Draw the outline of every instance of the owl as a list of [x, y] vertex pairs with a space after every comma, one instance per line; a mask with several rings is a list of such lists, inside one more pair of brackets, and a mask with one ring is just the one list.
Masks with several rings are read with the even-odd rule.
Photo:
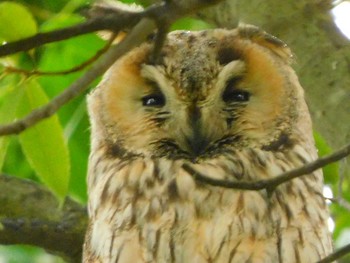
[[291, 65], [291, 52], [282, 41], [253, 26], [244, 25], [232, 30], [218, 29], [191, 32], [187, 31], [176, 31], [169, 33], [156, 63], [152, 58], [153, 44], [150, 40], [126, 54], [111, 67], [99, 85], [87, 98], [92, 129], [88, 182], [89, 199], [88, 206], [90, 219], [84, 246], [84, 263], [201, 263], [314, 263], [332, 252], [332, 240], [327, 225], [329, 214], [322, 193], [323, 184], [322, 171], [317, 171], [282, 184], [272, 192], [231, 189], [213, 186], [197, 180], [184, 166], [189, 166], [194, 170], [210, 178], [231, 181], [254, 181], [272, 178], [317, 159], [309, 113], [304, 99], [303, 90]]

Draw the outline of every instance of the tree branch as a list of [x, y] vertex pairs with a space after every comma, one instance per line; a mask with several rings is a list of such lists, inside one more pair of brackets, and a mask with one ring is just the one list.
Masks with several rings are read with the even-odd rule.
[[0, 46], [0, 57], [10, 55], [22, 51], [26, 51], [49, 43], [56, 42], [75, 37], [77, 36], [102, 30], [111, 30], [117, 32], [123, 28], [129, 28], [135, 25], [141, 18], [139, 13], [122, 12], [117, 12], [112, 16], [93, 18], [80, 24], [61, 29], [43, 33], [39, 33], [33, 36], [13, 42], [4, 44]]
[[339, 249], [333, 253], [319, 261], [316, 263], [331, 263], [340, 258], [344, 256], [349, 253], [350, 253], [350, 244], [348, 244]]
[[77, 80], [67, 89], [59, 95], [51, 100], [49, 103], [33, 111], [25, 117], [7, 125], [0, 126], [0, 135], [17, 134], [34, 125], [41, 120], [51, 116], [66, 103], [75, 98], [87, 89], [88, 85], [92, 83], [96, 78], [102, 74], [120, 57], [131, 49], [144, 41], [148, 35], [154, 30], [155, 26], [153, 22], [149, 19], [145, 18], [138, 23], [132, 31], [121, 43], [116, 46], [114, 46], [109, 50], [98, 60], [95, 63], [84, 75]]
[[86, 208], [68, 198], [61, 209], [59, 202], [53, 194], [43, 186], [30, 181], [10, 176], [0, 175], [0, 244], [6, 245], [17, 244], [23, 244], [39, 246], [54, 254], [61, 256], [70, 262], [81, 262], [81, 256], [85, 230], [87, 226], [87, 217]]
[[150, 17], [158, 21], [166, 21], [170, 23], [183, 16], [208, 6], [216, 4], [224, 0], [193, 0], [187, 1], [183, 0], [175, 2], [169, 1], [165, 4], [161, 5], [157, 4], [150, 7], [143, 12], [132, 12], [116, 8], [105, 8], [93, 7], [85, 14], [90, 18], [85, 22], [65, 28], [43, 33], [39, 33], [33, 36], [13, 42], [4, 44], [0, 46], [0, 57], [16, 53], [22, 51], [26, 51], [49, 43], [61, 41], [67, 39], [81, 35], [98, 31], [109, 30], [116, 33], [125, 28], [131, 28], [144, 17]]
[[[289, 181], [293, 179], [310, 173], [329, 164], [340, 160], [350, 155], [350, 143], [348, 145], [337, 151], [329, 155], [320, 158], [299, 168], [286, 172], [274, 178], [265, 180], [260, 180], [251, 182], [245, 181], [238, 181], [218, 180], [202, 174], [195, 170], [191, 165], [187, 164], [182, 165], [183, 169], [190, 173], [198, 182], [204, 183], [215, 186], [234, 189], [245, 190], [261, 190], [266, 189], [269, 195], [281, 184]], [[331, 263], [340, 258], [350, 253], [350, 243], [331, 254], [316, 263]], [[345, 207], [349, 205], [346, 201], [341, 198], [335, 200]], [[335, 201], [331, 198], [326, 198], [327, 199]]]
[[226, 188], [238, 189], [243, 190], [259, 190], [266, 189], [268, 193], [272, 193], [275, 188], [281, 184], [296, 178], [310, 173], [329, 164], [340, 160], [344, 158], [350, 154], [350, 143], [348, 145], [337, 151], [329, 155], [322, 157], [299, 168], [291, 170], [275, 177], [271, 179], [264, 180], [250, 181], [232, 181], [216, 179], [210, 177], [201, 173], [196, 170], [189, 164], [183, 164], [183, 169], [190, 173], [198, 182], [209, 184], [214, 186], [218, 186]]
[[[66, 103], [75, 98], [87, 89], [88, 85], [92, 83], [97, 77], [101, 75], [120, 57], [134, 47], [140, 44], [146, 40], [148, 35], [156, 28], [156, 24], [152, 21], [154, 20], [160, 23], [167, 22], [165, 23], [170, 24], [180, 17], [193, 12], [201, 8], [218, 3], [222, 0], [196, 0], [184, 1], [172, 2], [169, 4], [158, 5], [152, 6], [141, 13], [137, 13], [137, 17], [142, 14], [142, 19], [132, 30], [121, 43], [113, 47], [109, 50], [81, 77], [77, 80], [67, 89], [59, 95], [51, 100], [49, 103], [33, 111], [25, 117], [10, 124], [0, 126], [0, 136], [13, 134], [17, 134], [34, 125], [41, 120], [51, 116]], [[120, 23], [125, 26], [125, 21], [120, 20]], [[11, 43], [4, 45], [6, 46], [11, 44]], [[13, 43], [18, 45], [18, 42]]]
[[347, 200], [342, 197], [338, 196], [337, 196], [333, 198], [325, 198], [328, 200], [332, 202], [337, 204], [350, 212], [350, 204]]

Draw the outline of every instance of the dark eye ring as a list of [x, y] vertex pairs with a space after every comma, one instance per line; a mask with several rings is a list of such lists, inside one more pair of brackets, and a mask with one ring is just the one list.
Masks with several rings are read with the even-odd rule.
[[161, 107], [165, 105], [165, 98], [163, 94], [161, 94], [155, 93], [157, 94], [153, 94], [147, 95], [142, 98], [142, 102], [143, 106], [150, 107]]
[[223, 100], [226, 102], [244, 102], [249, 101], [250, 95], [250, 93], [245, 91], [239, 90], [232, 90], [234, 91], [226, 92], [225, 92], [223, 96]]
[[239, 78], [234, 78], [228, 81], [224, 92], [222, 96], [223, 100], [226, 102], [244, 102], [249, 101], [250, 95], [250, 93], [246, 91], [239, 89], [236, 87], [239, 81], [241, 81], [241, 80], [240, 76]]

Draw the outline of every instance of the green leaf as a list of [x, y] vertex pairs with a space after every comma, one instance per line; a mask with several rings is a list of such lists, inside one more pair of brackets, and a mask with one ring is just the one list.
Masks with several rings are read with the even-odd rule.
[[23, 5], [12, 2], [7, 2], [0, 3], [0, 42], [7, 41], [13, 41], [33, 35], [37, 32], [37, 25], [32, 15]]
[[[338, 181], [339, 165], [338, 163], [334, 163], [323, 167], [323, 172], [325, 180], [326, 183], [330, 184], [334, 184]], [[314, 132], [314, 137], [316, 142], [316, 146], [318, 150], [318, 153], [320, 157], [330, 154], [333, 152], [332, 148], [331, 148], [320, 134], [316, 132]]]
[[[0, 170], [2, 170], [3, 165], [9, 143], [10, 138], [5, 136], [2, 136], [0, 139]], [[2, 110], [1, 108], [0, 110]]]
[[197, 19], [193, 18], [189, 18], [185, 17], [187, 18], [182, 18], [178, 20], [171, 26], [171, 30], [199, 30], [210, 29], [214, 27], [208, 23], [207, 23], [202, 20]]
[[[5, 124], [14, 120], [16, 116], [16, 111], [20, 100], [23, 95], [23, 90], [18, 88], [19, 87], [14, 88], [15, 84], [10, 82], [9, 82], [4, 85], [0, 85], [1, 89], [6, 90], [8, 94], [4, 94], [0, 99], [0, 123]], [[2, 169], [7, 150], [9, 144], [10, 138], [9, 136], [0, 136], [0, 170]]]
[[[71, 174], [75, 175], [70, 178], [69, 195], [80, 202], [86, 202], [86, 183], [87, 163], [89, 151], [89, 128], [90, 126], [86, 112], [85, 106], [85, 98], [81, 96], [63, 107], [59, 112], [59, 116], [61, 123], [65, 128], [69, 149], [70, 154]], [[40, 55], [39, 68], [45, 71], [54, 71], [71, 68], [90, 58], [101, 48], [105, 45], [105, 42], [94, 34], [86, 35], [60, 42], [50, 44], [42, 50]], [[68, 87], [77, 77], [83, 73], [84, 70], [79, 72], [67, 75], [59, 76], [42, 76], [38, 80], [46, 92], [49, 97], [55, 96]], [[65, 15], [65, 20], [60, 16], [45, 22], [40, 29], [40, 31], [46, 31], [74, 24], [81, 21], [81, 17], [74, 15]], [[76, 112], [83, 108], [83, 117]], [[78, 114], [80, 118], [75, 118]]]
[[[95, 55], [97, 51], [105, 45], [104, 41], [94, 34], [88, 34], [64, 41], [53, 43], [44, 48], [40, 54], [40, 60], [38, 63], [38, 69], [45, 71], [58, 71], [70, 69], [89, 59]], [[49, 97], [53, 97], [60, 93], [84, 72], [82, 69], [81, 71], [69, 74], [58, 76], [41, 76], [39, 80], [40, 84], [45, 88]], [[49, 31], [58, 28], [70, 26], [82, 21], [82, 18], [75, 15], [70, 15], [66, 15], [57, 17], [46, 22], [40, 29], [40, 31]], [[81, 99], [77, 99], [60, 110], [60, 119], [63, 125], [70, 119], [72, 114], [81, 102]]]
[[[56, 115], [44, 120], [23, 132], [18, 136], [24, 153], [28, 161], [36, 172], [41, 181], [46, 185], [62, 200], [65, 196], [68, 190], [70, 170], [69, 154], [68, 149], [63, 136], [63, 130]], [[38, 83], [32, 80], [25, 83], [25, 93], [18, 108], [18, 116], [20, 117], [30, 112], [34, 109], [44, 104], [48, 103], [48, 98]]]

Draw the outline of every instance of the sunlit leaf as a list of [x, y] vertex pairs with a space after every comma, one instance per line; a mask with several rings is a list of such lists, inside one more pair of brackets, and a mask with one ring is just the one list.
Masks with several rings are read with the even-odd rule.
[[[89, 152], [89, 124], [85, 106], [85, 99], [83, 96], [76, 99], [63, 107], [59, 113], [60, 120], [65, 129], [66, 134], [65, 138], [67, 139], [70, 153], [71, 168], [71, 172], [74, 176], [70, 178], [69, 195], [73, 198], [82, 202], [86, 202], [86, 183], [87, 163]], [[71, 68], [88, 59], [94, 55], [106, 43], [94, 34], [89, 34], [69, 40], [51, 44], [46, 49], [42, 51], [39, 64], [39, 68], [46, 71], [57, 71]], [[53, 97], [69, 86], [77, 77], [83, 73], [81, 71], [76, 73], [62, 76], [53, 76], [41, 77], [39, 80], [40, 84], [44, 87], [49, 97]], [[82, 19], [72, 15], [64, 20], [58, 18], [47, 21], [41, 30], [46, 31], [55, 28], [60, 28], [71, 24], [75, 24]], [[65, 53], [65, 56], [60, 55]]]
[[7, 1], [0, 3], [0, 42], [7, 41], [12, 41], [27, 37], [34, 35], [37, 31], [37, 25], [31, 13], [22, 5], [17, 3]]
[[[8, 94], [4, 94], [0, 98], [0, 124], [5, 124], [11, 122], [16, 116], [16, 111], [18, 106], [18, 102], [19, 102], [23, 95], [23, 90], [17, 87], [14, 87], [14, 83], [8, 82], [7, 85], [9, 86], [0, 85], [2, 90], [6, 90]], [[6, 136], [0, 136], [0, 170], [2, 169], [3, 165], [10, 139], [10, 137]]]
[[[20, 142], [23, 149], [23, 151], [31, 165], [36, 172], [38, 177], [62, 200], [65, 196], [68, 190], [70, 169], [68, 149], [63, 136], [63, 130], [59, 122], [58, 117], [54, 115], [54, 116], [44, 120], [35, 126], [28, 129], [19, 135]], [[19, 106], [18, 115], [22, 116], [26, 114], [39, 106], [48, 102], [48, 98], [40, 86], [34, 80], [26, 82], [25, 87], [25, 92]]]

